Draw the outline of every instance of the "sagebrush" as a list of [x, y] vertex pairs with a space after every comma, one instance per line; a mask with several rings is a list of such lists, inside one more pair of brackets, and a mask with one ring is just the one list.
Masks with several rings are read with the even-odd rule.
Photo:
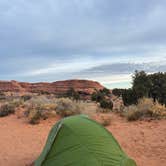
[[148, 117], [157, 119], [160, 118], [165, 118], [166, 116], [166, 109], [165, 105], [161, 105], [161, 104], [157, 102], [153, 102], [153, 100], [149, 98], [143, 98], [139, 100], [137, 105], [133, 105], [129, 106], [124, 109], [124, 116], [130, 121], [146, 118]]

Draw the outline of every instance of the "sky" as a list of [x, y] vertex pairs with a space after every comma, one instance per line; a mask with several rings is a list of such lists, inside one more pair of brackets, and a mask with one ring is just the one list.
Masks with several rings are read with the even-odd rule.
[[50, 82], [59, 80], [74, 79], [86, 79], [95, 80], [110, 88], [127, 88], [131, 86], [131, 75], [136, 70], [144, 70], [150, 73], [161, 71], [166, 71], [166, 0], [149, 0], [151, 1], [140, 0], [66, 0], [1, 0], [0, 3], [0, 80], [13, 80], [33, 82], [48, 81]]

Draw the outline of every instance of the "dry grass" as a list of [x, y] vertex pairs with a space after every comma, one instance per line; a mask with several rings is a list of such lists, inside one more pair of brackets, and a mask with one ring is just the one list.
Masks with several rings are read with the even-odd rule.
[[111, 123], [111, 117], [109, 116], [101, 116], [101, 118], [99, 122], [101, 125], [105, 126], [109, 126]]
[[57, 115], [58, 113], [61, 117], [65, 117], [73, 115], [80, 114], [84, 113], [84, 111], [86, 107], [86, 103], [80, 101], [76, 101], [68, 98], [61, 98], [57, 100], [56, 105], [57, 105], [56, 108]]
[[39, 123], [41, 118], [41, 114], [39, 110], [35, 109], [31, 109], [30, 111], [29, 109], [28, 120], [30, 124], [38, 124]]
[[39, 107], [44, 108], [45, 107], [49, 107], [53, 105], [55, 106], [55, 99], [50, 99], [45, 96], [35, 96], [33, 97], [29, 100], [24, 103], [24, 106], [27, 107]]
[[137, 105], [132, 105], [128, 107], [125, 107], [124, 112], [124, 116], [130, 121], [136, 120], [149, 117], [152, 118], [156, 119], [161, 118], [162, 118], [166, 117], [166, 108], [165, 106], [158, 103], [159, 102], [154, 103], [152, 99], [147, 98], [143, 98], [141, 99], [140, 99]]
[[99, 113], [94, 114], [91, 118], [92, 119], [95, 121], [96, 121], [102, 125], [105, 126], [109, 126], [111, 124], [112, 118], [111, 114]]
[[11, 103], [7, 103], [0, 106], [0, 117], [8, 116], [9, 114], [13, 114], [15, 112], [15, 108], [14, 105], [11, 104]]
[[56, 104], [55, 99], [48, 99], [47, 97], [43, 96], [37, 96], [33, 97], [29, 100], [24, 103], [25, 114], [28, 118], [29, 123], [33, 124], [37, 124], [39, 123], [41, 119], [46, 119], [50, 117], [52, 117], [56, 115], [55, 108], [56, 110]]
[[10, 114], [16, 113], [15, 112], [16, 108], [20, 107], [19, 106], [23, 104], [22, 100], [17, 99], [13, 99], [13, 100], [2, 102], [0, 105], [0, 117], [7, 116]]
[[90, 115], [96, 113], [97, 106], [93, 103], [89, 103], [82, 101], [77, 101], [67, 98], [57, 98], [59, 99], [52, 98], [50, 99], [46, 97], [42, 96], [36, 96], [38, 97], [33, 97], [29, 100], [25, 102], [24, 107], [25, 111], [25, 115], [28, 117], [28, 121], [33, 124], [35, 124], [39, 123], [41, 119], [46, 119], [50, 117], [56, 116], [57, 114], [61, 116], [61, 117], [65, 117], [78, 114], [83, 114]]
[[98, 106], [97, 108], [97, 112], [100, 113], [108, 113], [112, 111], [109, 109], [105, 109]]
[[[1, 110], [0, 115], [2, 114], [2, 116], [6, 116], [11, 113], [15, 113], [18, 118], [27, 118], [28, 122], [32, 124], [36, 124], [40, 123], [41, 120], [53, 117], [59, 115], [62, 117], [73, 116], [71, 115], [82, 114], [90, 116], [88, 117], [93, 117], [97, 112], [102, 113], [106, 113], [110, 112], [110, 109], [104, 109], [99, 106], [99, 104], [92, 102], [88, 102], [80, 100], [78, 101], [67, 98], [57, 98], [50, 96], [46, 96], [43, 95], [39, 96], [32, 96], [25, 100], [21, 97], [16, 99], [16, 97], [9, 101], [6, 101], [7, 106], [3, 106]], [[109, 120], [105, 118], [101, 120], [103, 125], [107, 125]], [[15, 111], [10, 111], [11, 109], [11, 105], [14, 110]], [[1, 104], [4, 105], [4, 104], [5, 103]]]
[[[54, 117], [58, 115], [62, 117], [73, 116], [71, 115], [82, 114], [90, 116], [88, 117], [93, 117], [97, 112], [100, 113], [106, 113], [110, 112], [110, 109], [102, 109], [99, 105], [99, 104], [92, 102], [88, 102], [80, 100], [78, 101], [67, 98], [57, 98], [50, 96], [46, 96], [42, 95], [40, 96], [32, 96], [25, 100], [22, 97], [18, 98], [14, 98], [10, 101], [6, 101], [5, 106], [4, 105], [3, 107], [4, 103], [0, 107], [0, 116], [2, 113], [2, 116], [6, 116], [11, 113], [15, 113], [18, 118], [23, 118], [27, 119], [29, 123], [34, 124], [39, 124], [41, 120]], [[101, 122], [104, 126], [109, 124], [109, 119], [105, 118], [101, 118]]]

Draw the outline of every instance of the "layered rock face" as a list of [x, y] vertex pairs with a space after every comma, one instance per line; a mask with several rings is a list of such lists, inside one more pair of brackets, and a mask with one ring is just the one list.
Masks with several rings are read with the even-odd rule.
[[62, 95], [66, 93], [69, 89], [73, 88], [74, 90], [79, 92], [81, 93], [90, 94], [94, 92], [96, 90], [94, 89], [99, 90], [104, 88], [102, 85], [97, 82], [93, 81], [85, 80], [68, 80], [64, 81], [60, 81], [49, 83], [44, 82], [38, 83], [16, 82], [18, 81], [0, 81], [0, 91], [5, 92], [19, 92], [24, 93], [22, 92], [38, 93], [42, 93], [40, 92], [47, 93], [53, 93], [58, 95]]

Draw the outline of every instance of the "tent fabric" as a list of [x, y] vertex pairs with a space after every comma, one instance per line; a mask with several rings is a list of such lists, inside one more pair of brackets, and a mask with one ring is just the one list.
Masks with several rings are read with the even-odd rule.
[[35, 166], [136, 166], [135, 161], [129, 158], [121, 148], [116, 140], [109, 131], [96, 122], [84, 116], [77, 115], [79, 116], [74, 116], [63, 119], [53, 126], [48, 137], [46, 144], [43, 151], [39, 157], [35, 162]]

